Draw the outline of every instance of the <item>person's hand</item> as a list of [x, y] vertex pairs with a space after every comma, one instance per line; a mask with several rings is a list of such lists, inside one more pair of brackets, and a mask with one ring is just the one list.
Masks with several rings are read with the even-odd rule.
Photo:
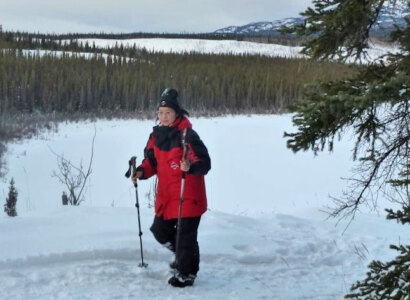
[[137, 179], [139, 179], [143, 176], [143, 172], [141, 171], [137, 171], [134, 177], [133, 175], [131, 179], [134, 185], [135, 185], [137, 181]]
[[190, 164], [191, 165], [189, 161], [187, 160], [181, 160], [180, 163], [180, 167], [183, 172], [188, 172], [190, 168]]

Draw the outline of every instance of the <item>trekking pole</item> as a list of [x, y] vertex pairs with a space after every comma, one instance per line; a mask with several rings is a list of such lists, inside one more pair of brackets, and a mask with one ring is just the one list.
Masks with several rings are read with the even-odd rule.
[[[138, 185], [136, 181], [134, 185], [136, 194], [136, 200], [135, 207], [137, 208], [138, 220], [139, 232], [140, 246], [141, 258], [141, 262], [138, 266], [142, 268], [143, 267], [147, 268], [148, 264], [144, 263], [143, 252], [142, 238], [142, 234], [140, 216], [139, 204], [138, 191]], [[131, 169], [133, 178], [135, 176], [137, 171], [136, 166], [136, 156], [133, 156], [129, 161], [129, 168], [125, 175], [128, 179], [131, 175]]]
[[[184, 200], [183, 199], [185, 181], [186, 173], [184, 170], [182, 173], [181, 185], [180, 196], [179, 207], [178, 216], [177, 227], [176, 244], [175, 255], [176, 259], [175, 259], [177, 267], [178, 267], [179, 261], [178, 262], [179, 249], [180, 239], [181, 229], [182, 209]], [[182, 134], [183, 159], [186, 160], [187, 158], [187, 146], [185, 141], [186, 133], [186, 129], [185, 129]], [[175, 268], [174, 273], [174, 278], [176, 275], [177, 270]]]

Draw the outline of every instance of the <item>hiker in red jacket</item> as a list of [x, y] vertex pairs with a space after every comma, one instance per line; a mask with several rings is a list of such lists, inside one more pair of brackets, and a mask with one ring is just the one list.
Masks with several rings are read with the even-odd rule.
[[[176, 287], [183, 287], [193, 285], [197, 273], [199, 269], [199, 249], [197, 239], [197, 232], [201, 216], [207, 209], [207, 202], [204, 177], [211, 168], [210, 158], [206, 147], [195, 131], [187, 117], [187, 111], [181, 108], [177, 100], [178, 94], [175, 89], [167, 89], [162, 93], [158, 108], [158, 115], [159, 125], [154, 127], [144, 151], [144, 159], [137, 169], [136, 176], [132, 179], [135, 183], [137, 179], [146, 179], [156, 174], [158, 178], [158, 183], [155, 207], [155, 218], [150, 229], [158, 242], [172, 251], [176, 254], [175, 261], [169, 266], [176, 271], [175, 275], [169, 279], [168, 283]], [[178, 250], [176, 246], [177, 226], [181, 193], [183, 172], [185, 173], [180, 233]], [[186, 156], [183, 150], [186, 149]]]

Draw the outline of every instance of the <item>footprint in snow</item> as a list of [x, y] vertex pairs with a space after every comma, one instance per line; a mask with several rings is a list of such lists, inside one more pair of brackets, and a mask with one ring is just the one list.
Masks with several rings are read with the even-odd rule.
[[239, 244], [237, 245], [233, 245], [233, 248], [239, 251], [247, 253], [253, 252], [255, 249], [255, 248], [249, 245], [243, 244]]

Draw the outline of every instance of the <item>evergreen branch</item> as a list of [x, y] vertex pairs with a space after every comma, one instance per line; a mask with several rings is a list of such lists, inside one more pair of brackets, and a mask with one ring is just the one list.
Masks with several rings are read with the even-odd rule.
[[366, 200], [364, 197], [365, 192], [369, 189], [377, 174], [380, 168], [388, 157], [395, 151], [399, 150], [403, 145], [409, 141], [410, 137], [408, 136], [399, 140], [388, 150], [380, 157], [374, 161], [370, 174], [365, 177], [365, 180], [356, 180], [361, 188], [357, 196], [353, 198], [349, 195], [347, 201], [331, 197], [337, 205], [338, 204], [336, 208], [333, 208], [328, 212], [330, 217], [339, 218], [339, 220], [343, 219], [350, 216], [350, 220], [349, 224], [353, 220], [358, 209], [361, 204]]

